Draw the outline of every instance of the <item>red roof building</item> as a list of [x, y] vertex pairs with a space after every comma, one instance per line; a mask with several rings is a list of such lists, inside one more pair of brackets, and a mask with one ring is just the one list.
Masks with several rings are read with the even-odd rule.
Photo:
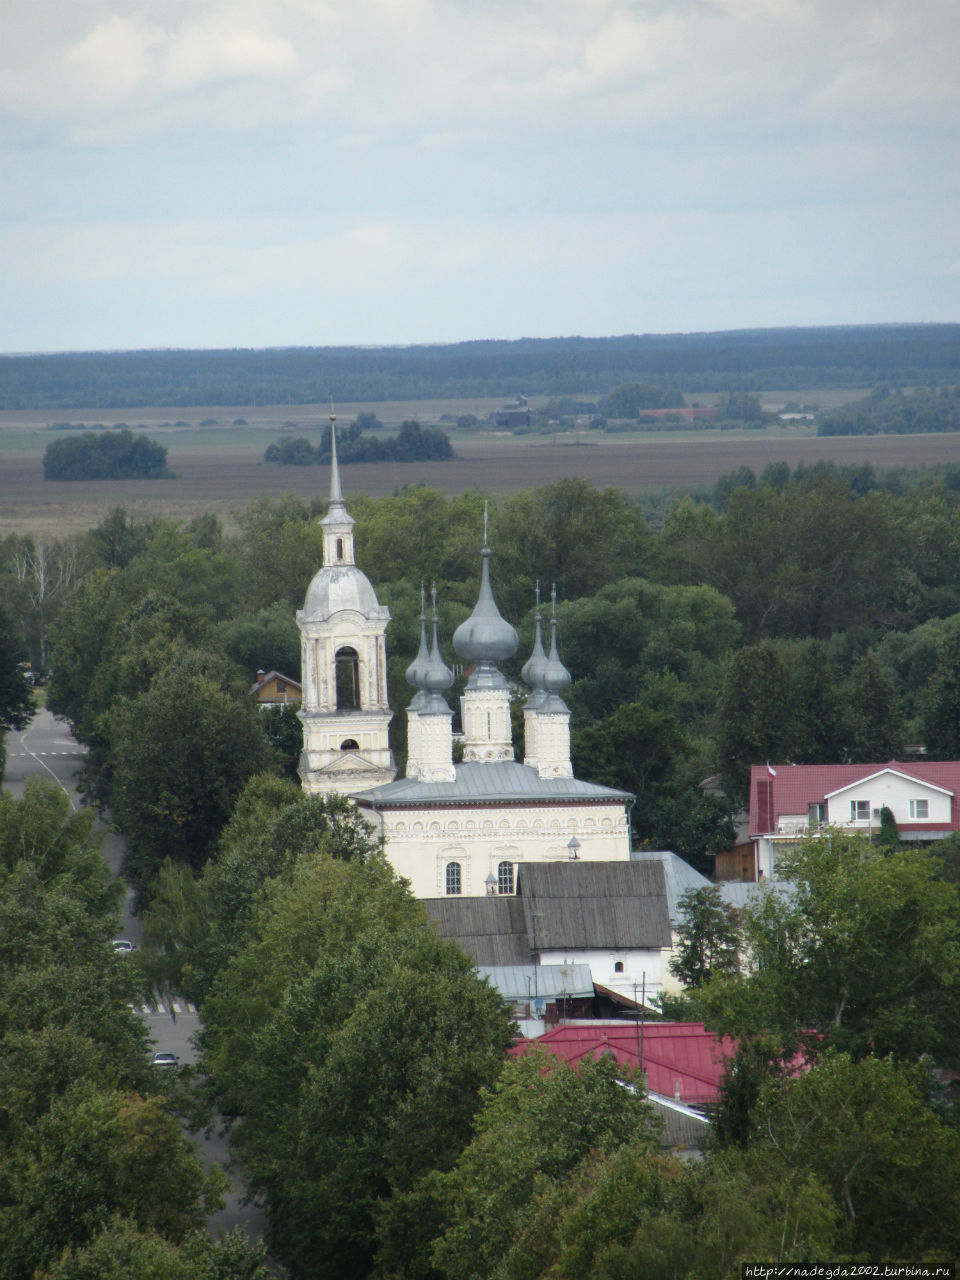
[[575, 1065], [585, 1058], [598, 1058], [612, 1053], [617, 1061], [635, 1067], [640, 1063], [646, 1075], [648, 1090], [685, 1104], [701, 1106], [716, 1102], [725, 1059], [735, 1053], [735, 1041], [707, 1031], [702, 1023], [651, 1022], [645, 1023], [618, 1021], [611, 1023], [565, 1023], [535, 1039], [524, 1041], [513, 1050], [520, 1055], [539, 1045], [558, 1058]]
[[905, 763], [893, 760], [885, 764], [786, 765], [754, 765], [751, 770], [749, 818], [755, 858], [755, 878], [774, 875], [778, 850], [795, 843], [801, 836], [829, 825], [868, 834], [879, 829], [882, 810], [888, 808], [896, 821], [901, 840], [925, 842], [940, 839], [960, 829], [960, 761], [929, 761]]

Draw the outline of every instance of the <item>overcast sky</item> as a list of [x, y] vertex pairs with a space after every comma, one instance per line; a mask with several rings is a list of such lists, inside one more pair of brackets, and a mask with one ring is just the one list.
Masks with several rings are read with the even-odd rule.
[[0, 28], [0, 351], [147, 347], [413, 343], [477, 338], [693, 331], [781, 325], [960, 320], [960, 3], [956, 0], [227, 0], [1, 0]]

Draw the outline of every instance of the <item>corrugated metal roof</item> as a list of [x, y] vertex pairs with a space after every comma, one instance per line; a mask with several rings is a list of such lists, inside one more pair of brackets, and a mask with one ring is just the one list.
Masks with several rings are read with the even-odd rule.
[[[736, 1042], [707, 1031], [702, 1023], [664, 1023], [648, 1022], [642, 1028], [642, 1063], [650, 1090], [670, 1098], [680, 1097], [680, 1101], [689, 1105], [715, 1102], [726, 1058], [734, 1053]], [[526, 1041], [515, 1051], [522, 1053], [539, 1044], [557, 1056], [572, 1063], [610, 1053], [619, 1061], [635, 1066], [639, 1059], [641, 1038], [639, 1024], [632, 1022], [564, 1024], [531, 1041]]]
[[750, 793], [750, 834], [754, 836], [775, 831], [778, 817], [782, 815], [807, 815], [810, 805], [823, 802], [827, 795], [888, 770], [893, 770], [912, 779], [941, 788], [953, 794], [960, 794], [960, 761], [929, 761], [905, 763], [894, 760], [885, 763], [817, 765], [777, 764], [773, 766], [775, 777], [770, 777], [767, 764], [751, 766]]
[[542, 803], [587, 802], [626, 803], [634, 798], [630, 793], [570, 778], [541, 779], [534, 768], [515, 761], [485, 763], [463, 763], [456, 765], [456, 779], [451, 782], [421, 782], [415, 779], [405, 778], [359, 793], [354, 798], [363, 807], [417, 807], [427, 805], [463, 805], [528, 801]]
[[594, 987], [589, 966], [581, 964], [557, 965], [544, 965], [527, 964], [523, 965], [498, 966], [477, 965], [479, 977], [486, 979], [508, 1000], [519, 1002], [535, 998], [554, 999], [559, 996], [588, 997], [594, 995]]
[[680, 918], [677, 904], [681, 896], [688, 891], [709, 887], [712, 882], [681, 858], [671, 851], [634, 850], [631, 854], [631, 861], [659, 861], [663, 867], [665, 880], [668, 910], [671, 922], [676, 925]]

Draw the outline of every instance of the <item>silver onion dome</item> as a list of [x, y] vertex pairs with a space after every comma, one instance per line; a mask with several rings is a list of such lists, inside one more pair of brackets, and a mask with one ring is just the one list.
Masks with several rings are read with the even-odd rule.
[[456, 652], [465, 662], [475, 664], [477, 669], [470, 678], [470, 685], [502, 685], [506, 680], [496, 668], [496, 664], [509, 658], [515, 653], [519, 643], [517, 632], [501, 615], [495, 602], [490, 584], [489, 563], [492, 553], [486, 542], [486, 514], [485, 510], [484, 546], [481, 551], [482, 563], [481, 585], [477, 603], [471, 615], [456, 630], [453, 637], [453, 646]]
[[571, 683], [571, 674], [559, 659], [557, 644], [556, 591], [555, 586], [552, 591], [551, 644], [546, 664], [541, 677], [542, 685], [549, 700], [559, 699], [559, 693]]
[[534, 705], [544, 696], [543, 675], [548, 663], [548, 659], [542, 643], [542, 617], [540, 605], [540, 585], [538, 580], [536, 590], [535, 636], [533, 650], [530, 657], [521, 669], [521, 677], [532, 691], [527, 700], [527, 705]]
[[419, 709], [420, 704], [425, 700], [427, 684], [427, 678], [430, 662], [430, 656], [427, 639], [427, 623], [424, 588], [421, 583], [420, 643], [418, 652], [414, 660], [407, 669], [405, 674], [408, 682], [418, 691], [414, 696], [410, 705], [415, 709]]

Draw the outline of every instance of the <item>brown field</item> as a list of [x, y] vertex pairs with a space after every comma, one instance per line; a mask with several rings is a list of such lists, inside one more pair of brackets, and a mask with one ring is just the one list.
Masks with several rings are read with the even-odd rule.
[[[379, 495], [422, 481], [450, 495], [472, 489], [500, 494], [539, 486], [566, 476], [581, 476], [598, 486], [614, 486], [636, 495], [663, 488], [682, 489], [706, 484], [744, 464], [759, 473], [768, 462], [811, 463], [822, 457], [843, 464], [870, 462], [879, 468], [960, 462], [960, 434], [904, 436], [817, 438], [794, 428], [772, 428], [762, 432], [635, 433], [598, 437], [450, 433], [459, 458], [449, 462], [426, 464], [369, 464], [343, 468], [345, 490]], [[211, 410], [136, 410], [124, 415], [131, 423], [145, 422], [169, 450], [168, 461], [177, 478], [165, 481], [46, 482], [40, 459], [53, 434], [42, 429], [50, 414], [0, 414], [0, 537], [12, 532], [61, 537], [96, 525], [110, 508], [121, 503], [139, 517], [158, 515], [186, 519], [203, 512], [214, 512], [232, 529], [232, 514], [259, 499], [295, 494], [306, 499], [327, 493], [327, 469], [270, 466], [263, 461], [264, 446], [282, 432], [282, 422], [289, 412], [307, 428], [323, 419], [320, 410], [288, 410]], [[159, 428], [159, 421], [180, 415], [194, 423], [209, 415], [227, 422], [243, 413], [251, 420], [249, 428]], [[64, 420], [95, 421], [90, 410], [57, 415]], [[97, 418], [111, 423], [120, 415], [112, 411]], [[435, 413], [422, 412], [421, 421], [436, 421]]]

